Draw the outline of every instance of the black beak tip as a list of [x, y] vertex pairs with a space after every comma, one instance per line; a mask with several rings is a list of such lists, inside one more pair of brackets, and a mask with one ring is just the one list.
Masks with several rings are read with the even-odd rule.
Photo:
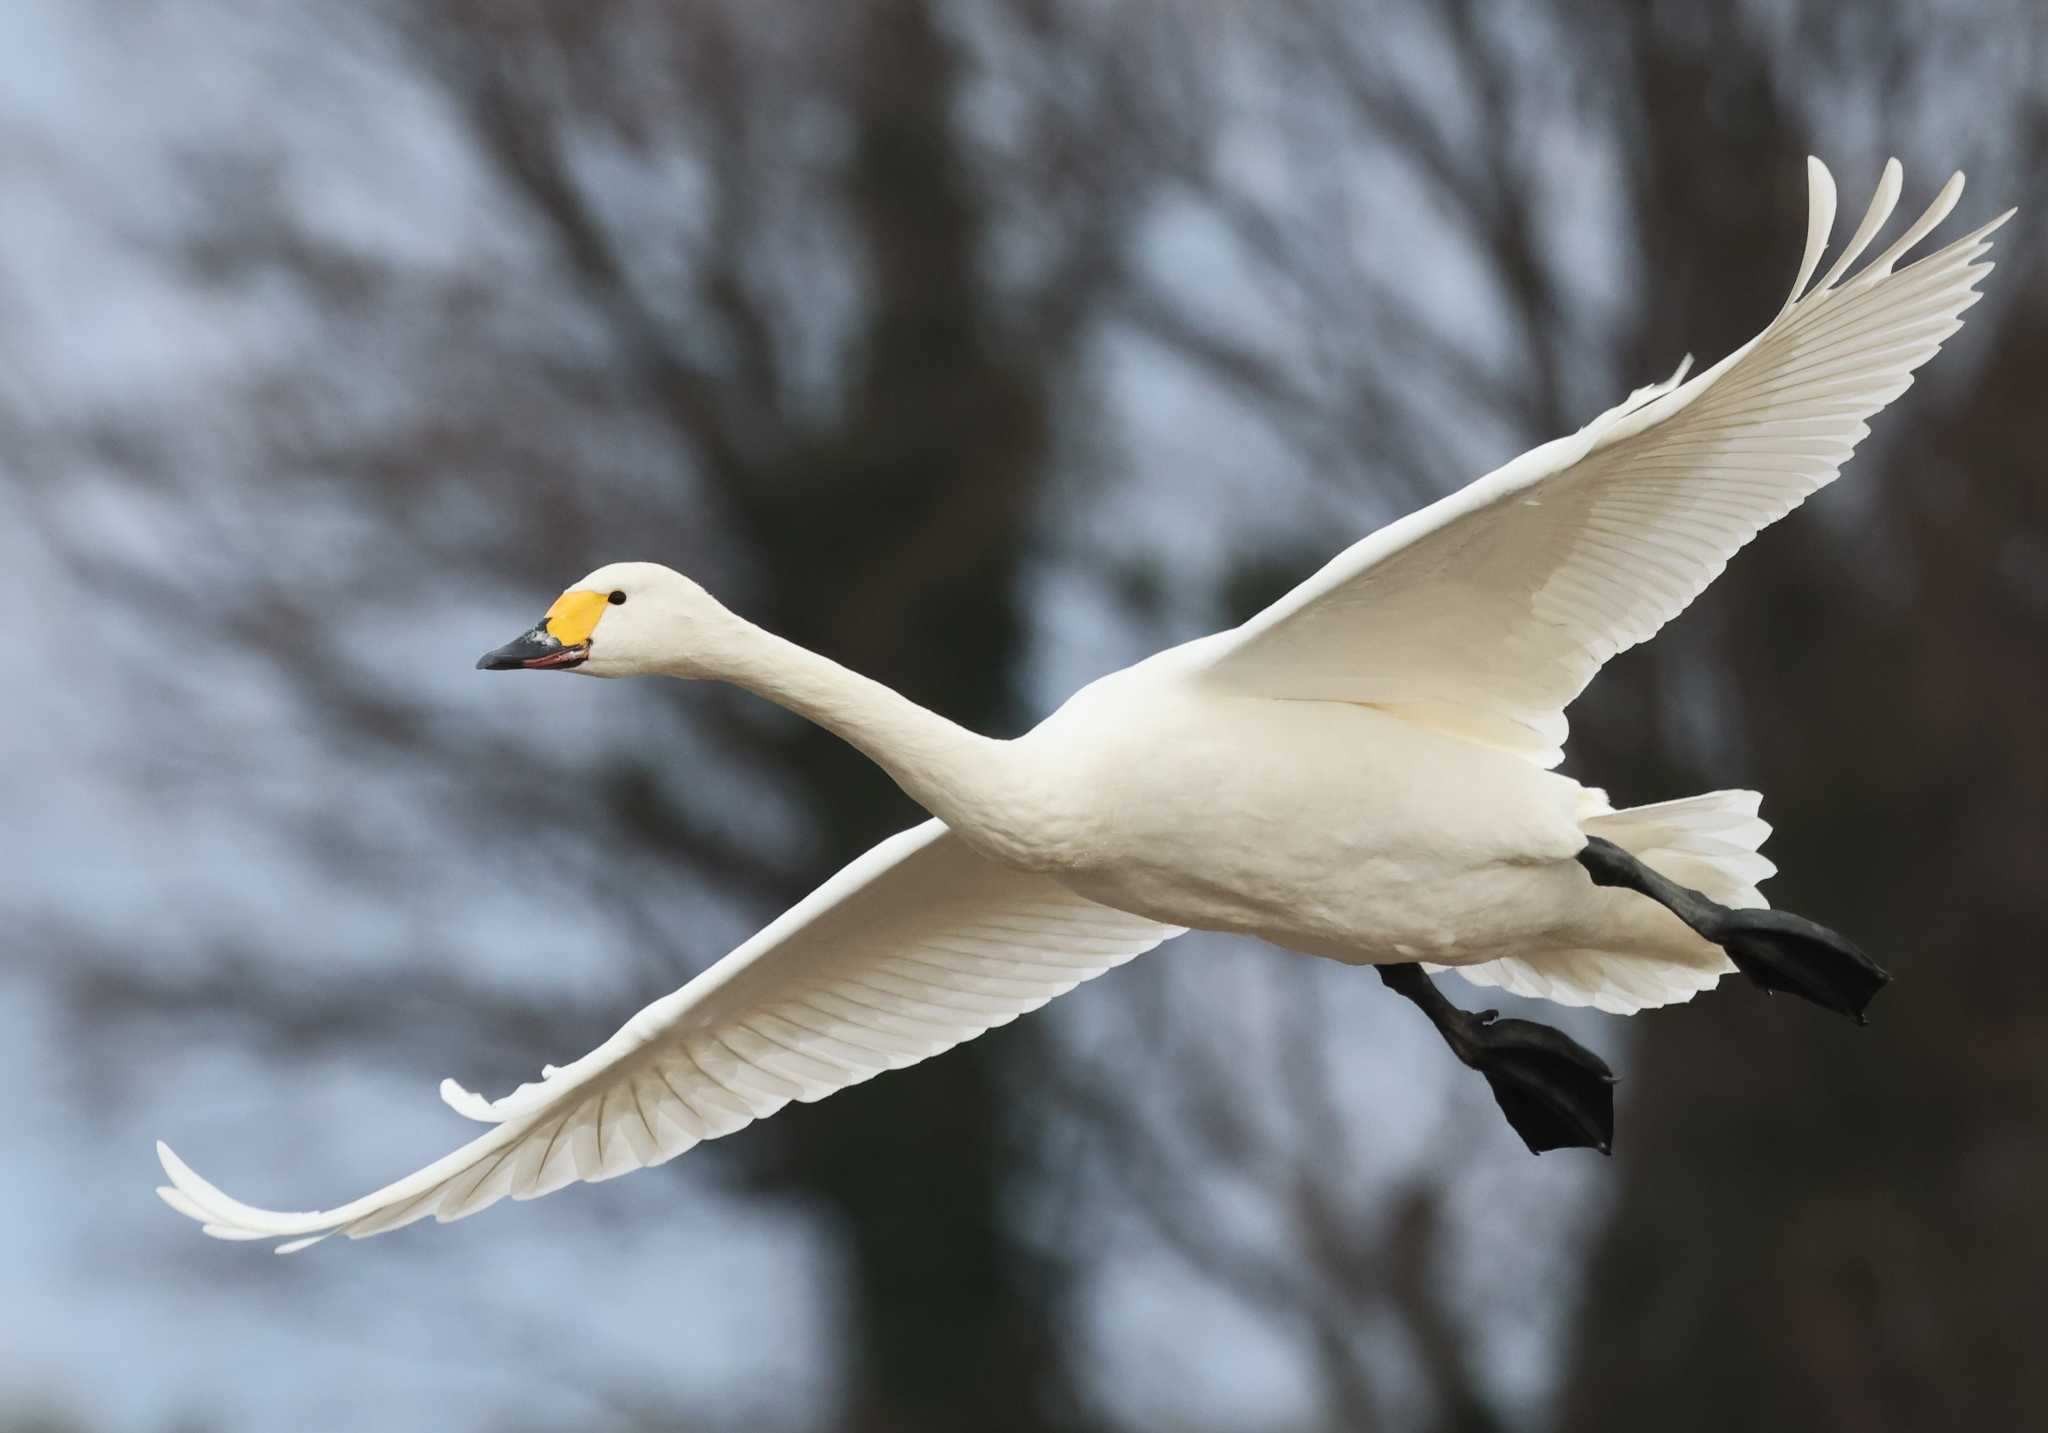
[[513, 640], [482, 655], [476, 663], [476, 669], [498, 671], [522, 669], [531, 663], [561, 650], [561, 645], [540, 625]]
[[528, 669], [568, 669], [581, 665], [587, 657], [588, 643], [566, 646], [541, 626], [505, 645], [486, 653], [476, 662], [476, 669], [498, 671]]

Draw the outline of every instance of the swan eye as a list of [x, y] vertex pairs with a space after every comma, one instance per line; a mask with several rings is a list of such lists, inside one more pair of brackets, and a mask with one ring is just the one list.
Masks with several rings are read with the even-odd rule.
[[608, 596], [607, 600], [610, 605], [623, 605], [627, 599], [627, 594], [619, 590], [614, 590]]

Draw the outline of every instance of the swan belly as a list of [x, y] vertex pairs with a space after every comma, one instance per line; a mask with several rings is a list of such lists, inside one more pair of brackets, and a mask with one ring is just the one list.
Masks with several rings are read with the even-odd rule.
[[1579, 784], [1508, 754], [1356, 705], [1206, 695], [1105, 704], [1115, 709], [1060, 728], [1058, 716], [1039, 731], [1077, 784], [1072, 836], [1047, 867], [1070, 887], [1096, 901], [1174, 924], [1254, 935], [1283, 946], [1357, 964], [1419, 960], [1458, 965], [1568, 944], [1599, 894], [1573, 859], [1585, 841], [1577, 822], [1588, 798]]

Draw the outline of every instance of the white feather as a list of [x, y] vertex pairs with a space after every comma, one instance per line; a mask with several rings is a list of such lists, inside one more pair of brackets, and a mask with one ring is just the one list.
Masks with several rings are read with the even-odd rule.
[[[1566, 708], [1609, 657], [1650, 637], [1699, 593], [1742, 545], [1835, 476], [1867, 431], [1866, 420], [1902, 391], [1976, 299], [1986, 238], [2012, 211], [1897, 273], [1898, 248], [1846, 285], [1837, 283], [1889, 214], [1900, 185], [1895, 161], [1842, 258], [1802, 297], [1834, 210], [1833, 181], [1815, 160], [1808, 246], [1788, 304], [1756, 338], [1704, 373], [1643, 403], [1626, 404], [1356, 544], [1286, 596], [1208, 649], [1213, 676], [1251, 693], [1369, 703], [1491, 741], [1549, 767], [1562, 758]], [[1922, 238], [1960, 197], [1962, 175], [1954, 176], [1905, 238]]]
[[995, 866], [933, 820], [881, 843], [740, 948], [680, 990], [641, 1011], [604, 1045], [550, 1077], [489, 1102], [447, 1081], [441, 1094], [453, 1108], [494, 1128], [444, 1158], [360, 1199], [330, 1210], [290, 1213], [256, 1208], [228, 1198], [160, 1143], [158, 1151], [170, 1184], [158, 1191], [168, 1205], [224, 1239], [285, 1238], [288, 1253], [335, 1233], [364, 1238], [431, 1216], [443, 1222], [479, 1211], [505, 1197], [531, 1198], [577, 1180], [600, 1181], [673, 1158], [703, 1139], [725, 1135], [794, 1101], [813, 1101], [886, 1070], [915, 1063], [1030, 1010], [1180, 932], [1176, 928], [1095, 905], [1043, 877]]

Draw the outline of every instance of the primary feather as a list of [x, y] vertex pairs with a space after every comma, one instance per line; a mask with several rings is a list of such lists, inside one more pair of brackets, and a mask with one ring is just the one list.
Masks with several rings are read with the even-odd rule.
[[596, 1182], [667, 1161], [703, 1140], [730, 1133], [794, 1100], [815, 1101], [885, 1070], [911, 1065], [1006, 1022], [1181, 932], [1086, 901], [1048, 879], [990, 864], [934, 820], [884, 841], [694, 981], [644, 1009], [594, 1052], [491, 1103], [447, 1081], [442, 1094], [459, 1111], [496, 1127], [440, 1160], [354, 1202], [329, 1210], [292, 1214], [256, 1208], [222, 1195], [161, 1144], [158, 1151], [172, 1183], [158, 1194], [218, 1238], [287, 1238], [279, 1252], [292, 1252], [337, 1232], [361, 1238], [432, 1216], [444, 1222], [479, 1211], [505, 1197], [536, 1198], [579, 1180]]
[[1834, 212], [1834, 186], [1818, 160], [1809, 160], [1812, 191], [1806, 253], [1788, 303], [1758, 336], [1699, 376], [1640, 391], [1572, 435], [1538, 447], [1475, 483], [1365, 538], [1219, 644], [1213, 660], [1216, 676], [1262, 695], [1360, 702], [1514, 750], [1548, 767], [1562, 760], [1567, 707], [1611, 656], [1647, 639], [1689, 604], [1753, 536], [1838, 475], [1876, 412], [1909, 387], [1912, 375], [1957, 328], [1990, 264], [1978, 262], [2007, 213], [1906, 269], [1895, 262], [1954, 208], [1964, 181], [1957, 173], [1902, 238], [1851, 279], [1841, 278], [1874, 237], [1899, 195], [1900, 168], [1894, 159], [1851, 242], [1813, 290], [1801, 293], [1822, 252]]

